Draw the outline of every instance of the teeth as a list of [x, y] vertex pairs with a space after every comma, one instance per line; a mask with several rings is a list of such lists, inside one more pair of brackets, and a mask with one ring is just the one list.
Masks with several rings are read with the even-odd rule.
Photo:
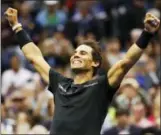
[[72, 63], [76, 64], [80, 63], [80, 61], [75, 61]]

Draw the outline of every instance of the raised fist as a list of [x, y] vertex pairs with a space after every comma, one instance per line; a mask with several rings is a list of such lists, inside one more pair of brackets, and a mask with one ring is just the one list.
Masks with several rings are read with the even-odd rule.
[[17, 10], [12, 8], [8, 8], [4, 14], [5, 14], [5, 16], [9, 23], [11, 27], [12, 27], [18, 23], [18, 11]]
[[144, 20], [144, 29], [149, 32], [152, 33], [154, 33], [158, 31], [159, 29], [160, 24], [160, 20], [156, 17], [150, 13], [147, 13]]

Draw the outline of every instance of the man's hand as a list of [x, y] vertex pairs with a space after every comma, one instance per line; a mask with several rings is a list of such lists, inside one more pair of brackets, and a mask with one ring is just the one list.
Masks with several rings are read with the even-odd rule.
[[11, 27], [16, 26], [14, 25], [18, 24], [18, 11], [17, 10], [12, 8], [8, 8], [4, 14], [5, 14], [6, 18], [8, 21]]
[[156, 17], [150, 13], [147, 13], [144, 20], [144, 26], [145, 28], [143, 29], [151, 33], [154, 33], [158, 31], [160, 24], [160, 20]]

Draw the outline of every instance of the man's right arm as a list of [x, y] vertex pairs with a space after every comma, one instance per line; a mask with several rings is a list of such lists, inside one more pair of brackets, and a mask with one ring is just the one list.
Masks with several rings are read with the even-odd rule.
[[33, 65], [40, 74], [43, 79], [48, 83], [49, 83], [49, 73], [50, 67], [46, 61], [45, 61], [41, 52], [39, 48], [35, 45], [27, 34], [23, 29], [21, 25], [18, 23], [17, 10], [12, 8], [8, 8], [6, 12], [5, 13], [7, 19], [10, 25], [15, 33], [15, 35], [20, 46], [25, 56]]
[[[49, 83], [49, 72], [50, 68], [49, 64], [45, 61], [42, 54], [40, 50], [33, 42], [29, 42], [29, 43], [23, 45], [22, 48], [21, 48], [26, 58], [32, 63], [34, 67], [40, 74], [43, 79], [46, 83]], [[22, 27], [20, 27], [16, 29], [15, 33], [17, 34], [17, 33], [22, 31], [23, 30]]]
[[50, 68], [49, 64], [45, 61], [39, 48], [32, 42], [31, 42], [27, 44], [22, 47], [22, 50], [26, 58], [33, 64], [34, 68], [38, 71], [45, 82], [49, 83], [49, 72]]

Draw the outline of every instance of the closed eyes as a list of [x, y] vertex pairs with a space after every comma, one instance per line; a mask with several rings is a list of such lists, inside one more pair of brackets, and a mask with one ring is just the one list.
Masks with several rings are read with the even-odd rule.
[[81, 56], [82, 55], [86, 55], [88, 53], [84, 51], [80, 51]]
[[[82, 51], [79, 52], [79, 54], [84, 55], [89, 54], [87, 52], [82, 50]], [[76, 51], [73, 53], [76, 54], [78, 52]]]

